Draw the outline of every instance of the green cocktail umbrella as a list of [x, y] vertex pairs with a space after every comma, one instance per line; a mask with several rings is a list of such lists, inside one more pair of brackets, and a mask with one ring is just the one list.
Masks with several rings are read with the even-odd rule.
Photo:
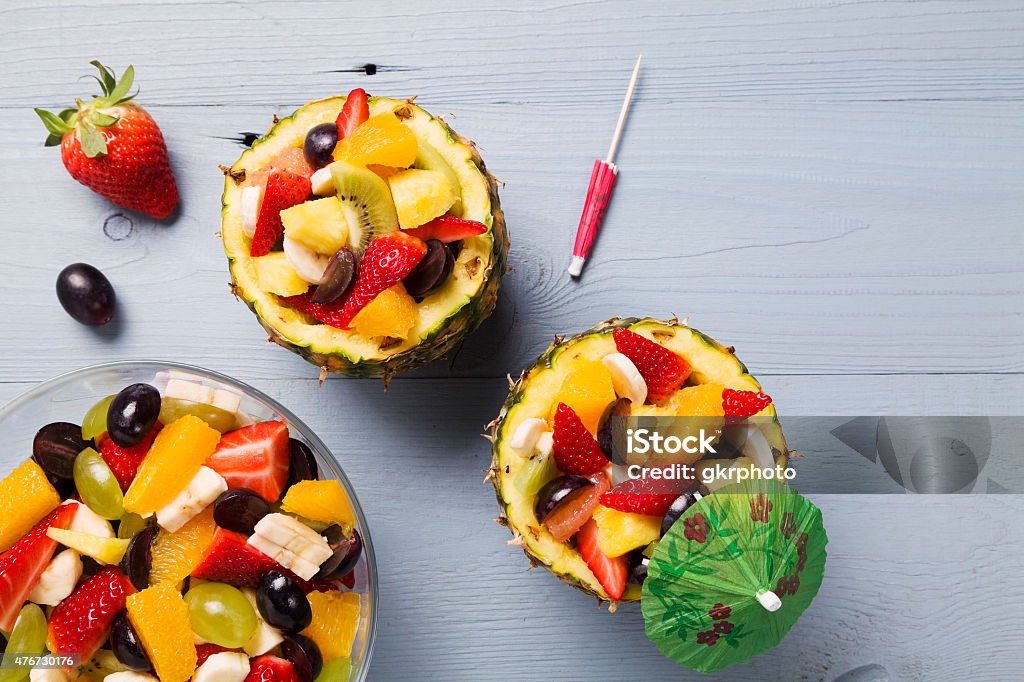
[[650, 559], [641, 601], [647, 635], [671, 660], [704, 673], [713, 672], [744, 661], [777, 645], [813, 600], [824, 576], [827, 538], [818, 508], [793, 490], [772, 480], [730, 484], [691, 505], [660, 541]]

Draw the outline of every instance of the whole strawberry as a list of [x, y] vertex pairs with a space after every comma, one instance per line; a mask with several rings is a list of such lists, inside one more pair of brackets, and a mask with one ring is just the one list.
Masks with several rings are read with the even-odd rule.
[[76, 107], [63, 110], [59, 115], [40, 109], [34, 109], [50, 134], [46, 142], [47, 146], [60, 145], [63, 163], [72, 177], [102, 196], [127, 209], [138, 211], [157, 219], [166, 219], [177, 206], [179, 197], [165, 142], [158, 125], [142, 107], [131, 101], [137, 93], [129, 94], [134, 78], [134, 69], [130, 65], [118, 81], [111, 70], [97, 61], [92, 61], [100, 74], [97, 78], [103, 93], [87, 103], [77, 100]]

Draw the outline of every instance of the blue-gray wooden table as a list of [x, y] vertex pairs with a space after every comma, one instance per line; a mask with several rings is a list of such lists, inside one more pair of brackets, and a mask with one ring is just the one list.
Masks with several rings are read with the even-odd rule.
[[[496, 523], [493, 491], [481, 483], [490, 452], [479, 434], [504, 399], [506, 374], [519, 372], [558, 334], [578, 331], [615, 314], [689, 315], [691, 324], [733, 345], [786, 414], [1021, 414], [1024, 409], [1024, 104], [1024, 7], [1016, 1], [569, 2], [554, 0], [447, 2], [149, 2], [125, 0], [1, 0], [0, 58], [0, 399], [6, 400], [53, 374], [112, 359], [155, 358], [193, 363], [231, 374], [279, 398], [325, 437], [359, 490], [378, 550], [382, 593], [373, 680], [703, 680], [663, 658], [644, 636], [639, 607], [611, 614], [528, 564]], [[478, 142], [497, 177], [514, 247], [496, 313], [456, 356], [395, 380], [386, 395], [379, 381], [334, 378], [318, 387], [316, 369], [271, 344], [243, 305], [233, 300], [217, 235], [222, 178], [216, 164], [234, 162], [244, 136], [309, 100], [358, 87], [389, 96], [411, 96]], [[827, 680], [860, 665], [881, 665], [899, 680], [1011, 680], [1024, 678], [1024, 502], [1013, 496], [817, 496], [831, 537], [828, 571], [818, 599], [779, 647], [716, 680]], [[120, 210], [70, 180], [31, 108], [59, 109], [91, 89], [77, 79], [94, 57], [120, 69], [133, 62], [144, 103], [164, 129], [182, 194], [181, 215], [165, 225]], [[642, 51], [646, 62], [619, 160], [622, 172], [603, 233], [581, 282], [564, 273], [593, 158], [604, 155], [633, 60]], [[75, 260], [94, 263], [112, 278], [122, 301], [119, 324], [97, 331], [76, 325], [58, 306], [53, 289], [56, 272]]]

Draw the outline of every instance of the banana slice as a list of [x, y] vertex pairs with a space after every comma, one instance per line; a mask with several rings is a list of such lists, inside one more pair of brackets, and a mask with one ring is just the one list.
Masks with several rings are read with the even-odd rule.
[[334, 195], [336, 191], [330, 166], [326, 166], [313, 173], [310, 179], [313, 193], [318, 196], [323, 196]]
[[521, 422], [513, 434], [509, 442], [509, 446], [521, 456], [526, 457], [532, 454], [535, 446], [546, 427], [546, 421], [538, 418], [527, 418]]
[[260, 186], [250, 186], [242, 189], [241, 202], [241, 212], [243, 227], [243, 232], [251, 238], [254, 234], [258, 217], [258, 213], [262, 190]]
[[621, 353], [612, 353], [602, 358], [602, 362], [608, 369], [611, 375], [614, 390], [618, 396], [628, 398], [633, 405], [643, 405], [647, 398], [648, 388], [645, 381], [634, 363], [625, 355]]
[[285, 236], [283, 243], [284, 254], [289, 264], [293, 267], [300, 278], [312, 284], [319, 284], [323, 281], [326, 268], [330, 260], [331, 256], [320, 254], [312, 250], [300, 243]]

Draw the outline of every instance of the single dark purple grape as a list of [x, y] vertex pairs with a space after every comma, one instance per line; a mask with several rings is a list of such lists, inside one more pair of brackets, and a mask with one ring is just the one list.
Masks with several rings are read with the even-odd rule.
[[355, 567], [362, 553], [363, 545], [361, 537], [357, 530], [352, 529], [347, 535], [339, 525], [335, 524], [327, 528], [323, 533], [335, 553], [323, 563], [315, 577], [316, 579], [331, 580], [338, 579], [350, 573]]
[[313, 682], [322, 670], [323, 666], [322, 654], [317, 644], [307, 637], [300, 634], [287, 636], [280, 645], [282, 656], [293, 664], [301, 682]]
[[308, 131], [304, 141], [303, 150], [306, 161], [315, 169], [319, 169], [331, 162], [333, 152], [338, 141], [338, 130], [335, 123], [324, 123], [313, 127]]
[[110, 632], [110, 647], [117, 660], [123, 665], [133, 671], [145, 672], [151, 670], [153, 666], [141, 643], [137, 634], [128, 619], [126, 611], [122, 611], [114, 620]]
[[90, 445], [82, 437], [81, 426], [66, 422], [55, 422], [45, 426], [38, 431], [33, 441], [33, 458], [47, 475], [62, 479], [73, 479], [74, 460], [80, 452]]
[[673, 501], [666, 512], [661, 525], [661, 535], [664, 536], [672, 526], [690, 506], [696, 502], [698, 498], [694, 492], [688, 492], [682, 494]]
[[534, 504], [534, 512], [538, 522], [543, 522], [547, 515], [561, 502], [574, 492], [582, 488], [593, 485], [592, 481], [582, 476], [576, 475], [564, 475], [550, 481], [538, 491]]
[[[608, 459], [613, 461], [614, 448], [617, 432], [626, 430], [623, 417], [628, 417], [631, 413], [632, 402], [627, 398], [619, 398], [607, 407], [600, 421], [597, 436], [597, 441], [602, 451]], [[623, 432], [620, 436], [625, 436]], [[623, 437], [620, 442], [624, 441]]]
[[312, 451], [305, 443], [293, 438], [290, 441], [290, 456], [288, 485], [289, 487], [300, 481], [317, 479], [319, 475], [318, 464]]
[[67, 266], [57, 277], [56, 290], [59, 302], [70, 316], [82, 324], [92, 326], [104, 325], [111, 320], [115, 311], [116, 295], [110, 282], [96, 267], [83, 263], [78, 263]]
[[255, 525], [264, 517], [270, 513], [269, 504], [259, 495], [250, 489], [242, 488], [234, 488], [220, 494], [214, 503], [214, 520], [218, 526], [239, 533], [250, 535], [254, 532]]
[[354, 253], [347, 247], [341, 247], [329, 261], [325, 269], [322, 282], [315, 289], [311, 299], [313, 303], [324, 304], [333, 302], [345, 293], [355, 278], [358, 265]]
[[630, 582], [642, 585], [647, 576], [648, 570], [648, 558], [644, 555], [640, 549], [631, 553], [629, 557], [630, 562], [628, 578]]
[[261, 577], [256, 596], [257, 607], [264, 621], [288, 634], [294, 634], [303, 630], [310, 624], [312, 617], [311, 606], [305, 594], [292, 579], [277, 571], [269, 571]]
[[149, 585], [152, 560], [152, 546], [159, 529], [155, 526], [148, 526], [135, 534], [131, 539], [127, 549], [120, 563], [120, 569], [131, 581], [137, 590], [146, 589]]
[[114, 443], [122, 447], [131, 447], [142, 441], [149, 433], [159, 416], [161, 405], [161, 397], [159, 391], [153, 386], [143, 383], [137, 383], [128, 386], [120, 391], [111, 402], [107, 417], [107, 427], [108, 435]]
[[426, 242], [428, 251], [416, 267], [404, 278], [403, 283], [408, 293], [413, 297], [422, 298], [441, 288], [450, 276], [454, 266], [454, 257], [450, 249], [441, 240], [431, 239]]

